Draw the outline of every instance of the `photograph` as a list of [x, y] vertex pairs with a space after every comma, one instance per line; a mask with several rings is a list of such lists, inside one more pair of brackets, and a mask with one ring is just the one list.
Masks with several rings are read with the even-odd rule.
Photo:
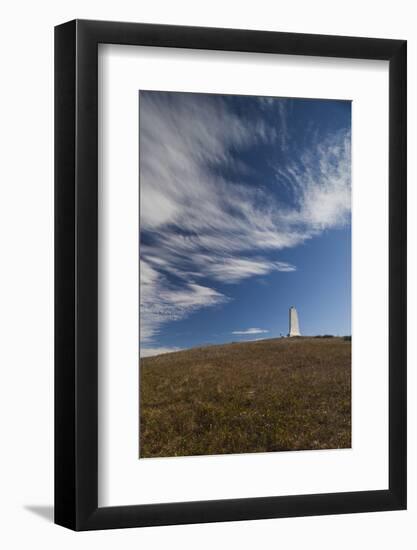
[[139, 90], [140, 292], [139, 458], [171, 457], [351, 448], [351, 100], [267, 97]]
[[8, 550], [119, 550], [251, 550], [275, 545], [290, 550], [417, 550], [417, 337], [417, 154], [417, 87], [416, 5], [404, 0], [379, 6], [364, 2], [340, 6], [328, 0], [288, 2], [171, 2], [27, 1], [3, 3], [1, 121], [5, 153], [0, 164], [2, 262], [1, 425], [1, 548]]

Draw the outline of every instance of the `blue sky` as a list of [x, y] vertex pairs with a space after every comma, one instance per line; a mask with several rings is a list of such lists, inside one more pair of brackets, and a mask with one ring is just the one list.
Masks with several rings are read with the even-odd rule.
[[140, 91], [140, 353], [144, 356], [209, 344], [277, 337], [288, 333], [288, 308], [293, 304], [298, 310], [302, 335], [350, 334], [351, 210], [351, 101], [318, 100]]

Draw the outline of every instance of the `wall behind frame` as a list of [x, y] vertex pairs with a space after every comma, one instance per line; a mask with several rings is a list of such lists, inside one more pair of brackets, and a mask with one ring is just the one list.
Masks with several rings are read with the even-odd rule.
[[[207, 549], [215, 547], [247, 548], [273, 546], [291, 548], [349, 549], [371, 546], [380, 550], [396, 547], [407, 550], [416, 547], [417, 497], [417, 474], [414, 466], [417, 461], [417, 375], [414, 366], [417, 362], [417, 292], [414, 285], [409, 290], [409, 511], [382, 513], [155, 528], [76, 534], [51, 524], [53, 492], [53, 136], [53, 26], [76, 17], [80, 18], [242, 28], [408, 39], [409, 73], [408, 77], [409, 151], [417, 149], [417, 103], [411, 99], [417, 96], [417, 41], [413, 4], [405, 0], [394, 2], [352, 2], [339, 5], [329, 0], [299, 0], [291, 4], [260, 0], [256, 3], [213, 0], [209, 3], [160, 0], [140, 4], [126, 0], [115, 2], [92, 0], [42, 0], [36, 3], [17, 0], [2, 10], [4, 24], [0, 35], [2, 56], [2, 81], [0, 102], [2, 157], [0, 168], [1, 281], [0, 288], [1, 370], [0, 395], [1, 441], [0, 470], [2, 527], [0, 541], [5, 548], [41, 547], [45, 549], [89, 549], [93, 543], [103, 550], [117, 546], [126, 549], [135, 548]], [[415, 215], [417, 164], [416, 156], [409, 154], [409, 281], [417, 281], [417, 219]]]

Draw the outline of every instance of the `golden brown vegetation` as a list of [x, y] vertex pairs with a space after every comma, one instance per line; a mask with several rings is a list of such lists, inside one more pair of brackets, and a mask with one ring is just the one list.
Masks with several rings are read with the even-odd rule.
[[140, 373], [140, 457], [157, 457], [315, 449], [347, 448], [351, 446], [351, 342], [342, 338], [287, 338], [204, 347], [141, 359]]

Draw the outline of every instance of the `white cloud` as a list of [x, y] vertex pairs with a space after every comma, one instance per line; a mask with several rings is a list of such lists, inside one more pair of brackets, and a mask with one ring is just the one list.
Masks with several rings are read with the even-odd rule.
[[237, 335], [251, 335], [264, 333], [268, 333], [270, 331], [258, 328], [247, 328], [249, 329], [241, 330], [237, 330], [232, 332], [232, 334]]
[[349, 220], [351, 208], [351, 139], [350, 132], [341, 131], [328, 138], [323, 142], [315, 144], [296, 161], [284, 168], [277, 168], [277, 180], [287, 185], [294, 193], [296, 208], [284, 214], [287, 222], [290, 226], [303, 227], [312, 234], [334, 227], [340, 227], [346, 224]]
[[[300, 244], [328, 228], [342, 226], [350, 217], [350, 135], [344, 132], [328, 137], [327, 141], [313, 140], [296, 162], [275, 167], [276, 185], [284, 187], [293, 198], [292, 204], [281, 204], [262, 182], [243, 164], [244, 153], [252, 147], [264, 143], [275, 143], [280, 151], [287, 150], [291, 136], [285, 107], [290, 102], [281, 102], [274, 127], [265, 114], [274, 100], [264, 97], [264, 115], [261, 120], [239, 117], [231, 111], [222, 97], [182, 94], [140, 93], [140, 194], [141, 230], [147, 233], [148, 239], [141, 244], [141, 341], [152, 345], [163, 323], [184, 318], [203, 307], [215, 307], [230, 299], [214, 287], [220, 282], [233, 284], [250, 277], [264, 276], [274, 271], [293, 272], [297, 267], [281, 259], [272, 258], [272, 254]], [[229, 169], [234, 176], [226, 180], [220, 174], [219, 167]], [[253, 180], [251, 185], [243, 183], [240, 179], [242, 175]]]
[[204, 258], [196, 257], [196, 263], [201, 265], [204, 269], [205, 276], [208, 276], [216, 280], [229, 283], [235, 283], [243, 279], [250, 277], [264, 275], [272, 271], [279, 271], [288, 272], [295, 271], [296, 268], [290, 264], [283, 262], [270, 261], [263, 259], [233, 258], [223, 258], [222, 262], [220, 258], [205, 256]]
[[159, 327], [166, 322], [182, 319], [201, 307], [215, 306], [227, 302], [228, 298], [216, 290], [192, 282], [179, 285], [174, 285], [161, 273], [157, 271], [143, 259], [140, 263], [140, 306], [141, 310], [140, 321], [140, 336], [142, 343], [151, 342], [153, 338], [158, 332]]
[[155, 356], [163, 354], [177, 352], [177, 351], [181, 351], [181, 348], [175, 347], [157, 347], [153, 348], [149, 347], [142, 347], [141, 345], [140, 352], [140, 358]]
[[258, 101], [261, 108], [267, 111], [275, 117], [275, 137], [279, 143], [282, 151], [287, 151], [290, 138], [290, 132], [288, 126], [288, 112], [291, 108], [292, 104], [292, 100], [288, 98], [277, 98], [265, 96], [266, 97], [259, 97]]

